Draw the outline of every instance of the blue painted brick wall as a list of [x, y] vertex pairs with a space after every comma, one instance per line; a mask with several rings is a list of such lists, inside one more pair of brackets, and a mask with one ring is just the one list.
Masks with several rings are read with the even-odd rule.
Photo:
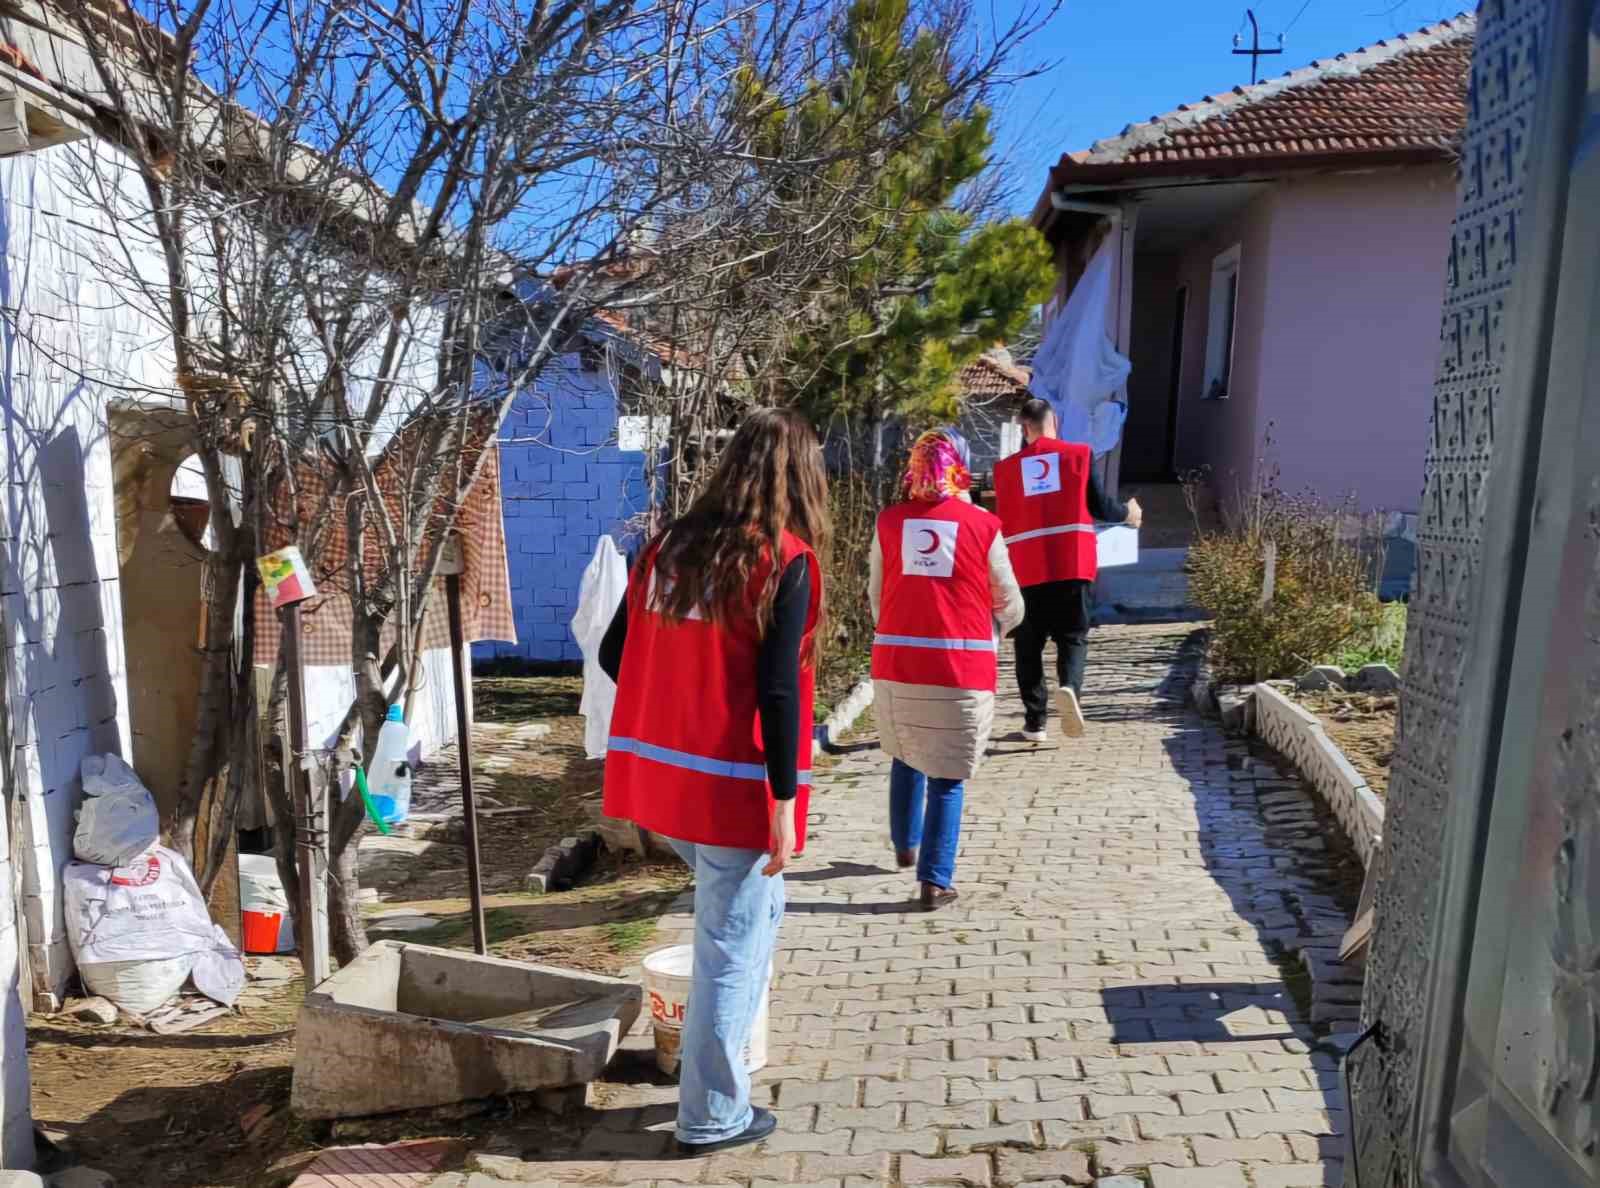
[[514, 404], [501, 429], [502, 497], [517, 645], [487, 643], [475, 646], [475, 659], [512, 658], [542, 661], [574, 661], [582, 658], [570, 630], [583, 574], [600, 534], [609, 531], [623, 548], [622, 525], [647, 505], [642, 453], [623, 453], [616, 448], [617, 400], [604, 373], [583, 370], [576, 354], [562, 357]]

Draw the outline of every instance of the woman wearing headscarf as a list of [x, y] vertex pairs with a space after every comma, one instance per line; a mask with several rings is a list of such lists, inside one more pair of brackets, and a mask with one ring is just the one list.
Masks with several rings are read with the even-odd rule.
[[871, 554], [869, 591], [876, 627], [872, 660], [876, 715], [884, 751], [893, 758], [890, 780], [890, 830], [901, 868], [916, 867], [922, 907], [932, 911], [955, 900], [954, 873], [965, 781], [975, 775], [993, 724], [999, 640], [1022, 620], [1024, 608], [997, 517], [971, 504], [969, 451], [964, 437], [952, 427], [925, 432], [913, 445], [903, 483], [903, 500], [880, 513]]

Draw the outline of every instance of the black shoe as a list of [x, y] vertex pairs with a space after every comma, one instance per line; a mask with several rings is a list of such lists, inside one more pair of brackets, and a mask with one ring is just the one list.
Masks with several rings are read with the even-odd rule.
[[770, 1136], [777, 1129], [777, 1120], [773, 1112], [754, 1106], [752, 1120], [745, 1130], [739, 1134], [724, 1140], [702, 1143], [677, 1142], [677, 1150], [680, 1156], [687, 1158], [699, 1157], [734, 1148], [759, 1142]]
[[913, 849], [899, 849], [896, 853], [897, 866], [901, 869], [908, 869], [915, 866], [917, 862], [917, 851]]

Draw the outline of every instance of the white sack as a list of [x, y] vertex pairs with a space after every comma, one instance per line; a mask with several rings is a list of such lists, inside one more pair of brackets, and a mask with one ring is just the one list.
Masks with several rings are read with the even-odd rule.
[[626, 594], [627, 572], [625, 560], [609, 535], [602, 535], [582, 578], [577, 610], [571, 622], [571, 629], [584, 658], [583, 672], [584, 683], [579, 712], [585, 717], [585, 745], [587, 757], [592, 760], [605, 757], [617, 687], [599, 664], [599, 650], [607, 629]]
[[1126, 415], [1125, 405], [1111, 399], [1124, 385], [1131, 371], [1131, 362], [1117, 351], [1111, 329], [1117, 310], [1116, 270], [1117, 237], [1110, 237], [1098, 249], [1071, 294], [1062, 312], [1052, 321], [1033, 360], [1030, 392], [1048, 401], [1056, 411], [1060, 438], [1088, 444], [1097, 456], [1108, 452], [1117, 445]]
[[68, 941], [86, 988], [133, 1014], [146, 1015], [178, 992], [199, 961], [205, 962], [206, 992], [226, 993], [231, 976], [227, 961], [240, 961], [231, 944], [210, 919], [198, 887], [185, 861], [175, 852], [158, 845], [129, 866], [117, 867], [86, 863], [69, 863], [64, 870], [64, 902]]
[[78, 812], [73, 845], [75, 855], [82, 861], [109, 866], [125, 865], [134, 861], [158, 841], [160, 828], [158, 811], [154, 799], [131, 767], [115, 754], [86, 756], [80, 765], [85, 798]]
[[212, 944], [196, 953], [191, 976], [197, 990], [209, 998], [226, 1006], [232, 1006], [244, 987], [247, 977], [242, 955], [234, 946], [220, 926], [213, 925]]

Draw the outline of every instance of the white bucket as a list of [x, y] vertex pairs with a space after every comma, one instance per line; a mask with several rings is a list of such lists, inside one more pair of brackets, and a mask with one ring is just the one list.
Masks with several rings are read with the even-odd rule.
[[[681, 1041], [692, 981], [693, 946], [681, 945], [658, 950], [643, 959], [644, 987], [653, 1025], [657, 1065], [667, 1075], [677, 1075]], [[758, 1008], [744, 1052], [744, 1061], [747, 1071], [753, 1073], [766, 1066], [768, 1058], [769, 995], [771, 975], [770, 968], [767, 984], [763, 986]]]
[[239, 894], [245, 951], [252, 954], [280, 954], [295, 952], [295, 944], [291, 910], [279, 876], [276, 860], [272, 855], [240, 854], [238, 860]]

